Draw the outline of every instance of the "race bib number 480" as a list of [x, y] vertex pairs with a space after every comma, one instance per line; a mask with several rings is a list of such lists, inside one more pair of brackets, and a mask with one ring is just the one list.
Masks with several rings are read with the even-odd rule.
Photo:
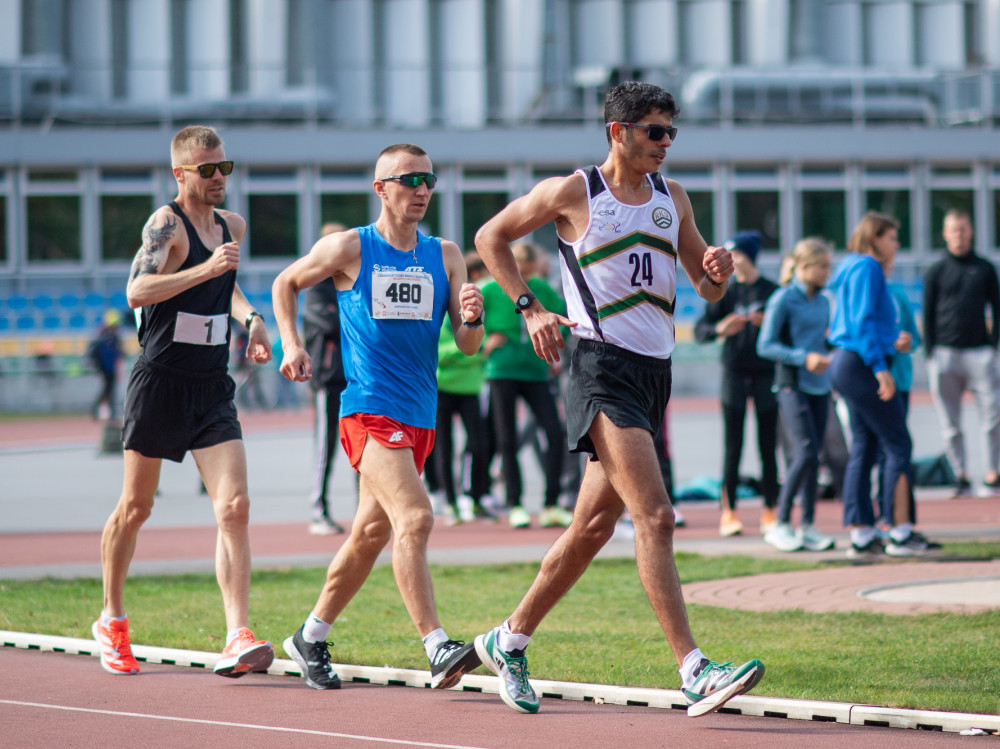
[[375, 270], [372, 274], [372, 316], [377, 319], [402, 319], [425, 320], [432, 319], [434, 306], [434, 288], [431, 274], [424, 272], [388, 270]]
[[224, 314], [205, 316], [178, 311], [175, 323], [173, 341], [183, 343], [211, 346], [222, 345], [226, 344], [226, 336], [228, 329], [228, 315]]

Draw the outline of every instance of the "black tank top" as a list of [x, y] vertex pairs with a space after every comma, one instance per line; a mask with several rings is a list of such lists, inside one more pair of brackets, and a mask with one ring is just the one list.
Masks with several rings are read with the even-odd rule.
[[[145, 306], [141, 310], [138, 338], [146, 360], [196, 377], [226, 373], [229, 357], [231, 300], [236, 280], [236, 271], [232, 270], [188, 289], [164, 301]], [[203, 243], [194, 227], [176, 202], [172, 201], [169, 206], [183, 222], [188, 235], [189, 253], [178, 271], [189, 269], [207, 261], [212, 253]], [[232, 241], [227, 224], [216, 210], [215, 219], [222, 228], [224, 243]]]

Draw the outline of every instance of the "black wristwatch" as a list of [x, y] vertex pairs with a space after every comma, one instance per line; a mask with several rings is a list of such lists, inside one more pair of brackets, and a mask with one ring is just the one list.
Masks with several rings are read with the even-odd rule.
[[255, 311], [251, 311], [245, 319], [245, 327], [249, 330], [251, 324], [254, 317], [259, 317], [263, 320], [262, 316], [259, 312]]
[[472, 321], [467, 321], [463, 320], [463, 326], [470, 329], [479, 329], [483, 324], [484, 316], [481, 312], [477, 319]]
[[536, 298], [536, 296], [530, 293], [524, 293], [515, 299], [515, 312], [518, 314], [523, 314], [523, 310], [527, 309]]

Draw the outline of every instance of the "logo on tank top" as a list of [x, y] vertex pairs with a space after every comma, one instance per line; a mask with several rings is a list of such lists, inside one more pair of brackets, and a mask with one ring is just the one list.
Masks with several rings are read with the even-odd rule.
[[656, 207], [652, 213], [652, 220], [656, 226], [662, 229], [667, 229], [672, 225], [673, 221], [672, 214], [665, 207]]

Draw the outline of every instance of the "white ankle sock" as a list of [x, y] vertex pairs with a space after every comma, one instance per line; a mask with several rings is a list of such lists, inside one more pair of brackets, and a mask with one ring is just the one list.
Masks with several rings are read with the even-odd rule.
[[908, 523], [892, 526], [889, 532], [890, 537], [893, 542], [900, 543], [905, 542], [912, 532], [912, 524]]
[[688, 687], [693, 683], [696, 677], [696, 671], [705, 657], [700, 648], [696, 648], [685, 656], [684, 660], [679, 670], [682, 680], [682, 687]]
[[863, 547], [869, 544], [875, 538], [876, 534], [875, 528], [869, 526], [855, 527], [850, 530], [850, 535], [852, 543], [858, 547]]
[[432, 658], [434, 653], [440, 644], [449, 640], [444, 629], [439, 627], [421, 639], [423, 643], [428, 659]]
[[513, 633], [509, 625], [509, 621], [504, 621], [500, 628], [498, 635], [498, 644], [501, 650], [507, 653], [517, 650], [524, 651], [530, 642], [531, 636], [525, 634]]
[[332, 623], [328, 623], [311, 613], [303, 625], [303, 637], [305, 641], [313, 643], [317, 642], [326, 641], [332, 627]]

